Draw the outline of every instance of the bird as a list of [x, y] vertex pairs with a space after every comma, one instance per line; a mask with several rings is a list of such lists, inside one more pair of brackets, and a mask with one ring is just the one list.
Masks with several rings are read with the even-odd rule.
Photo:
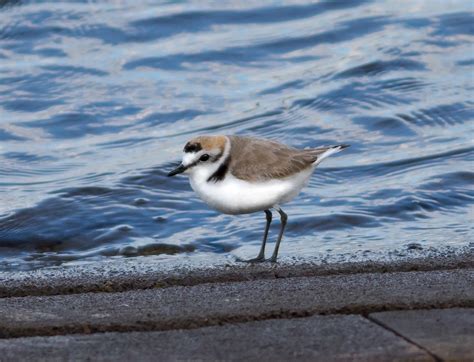
[[[183, 149], [182, 162], [166, 176], [170, 177], [183, 173], [189, 176], [190, 185], [200, 198], [212, 208], [222, 213], [232, 215], [253, 213], [264, 211], [266, 218], [266, 223], [262, 243], [257, 257], [246, 261], [250, 262], [277, 261], [280, 244], [289, 218], [280, 206], [294, 199], [308, 183], [315, 168], [327, 157], [348, 147], [347, 143], [326, 147], [298, 149], [272, 140], [236, 135], [201, 135], [193, 138], [186, 143]], [[270, 259], [265, 259], [265, 248], [272, 217], [272, 209], [279, 213], [281, 224], [274, 251]]]

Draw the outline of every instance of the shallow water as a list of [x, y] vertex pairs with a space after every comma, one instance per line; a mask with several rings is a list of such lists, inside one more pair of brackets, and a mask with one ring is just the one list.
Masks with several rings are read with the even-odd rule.
[[[224, 253], [231, 258], [256, 256], [265, 222], [264, 213], [226, 217], [207, 208], [191, 190], [185, 177], [166, 178], [166, 174], [179, 159], [184, 142], [194, 135], [211, 133], [242, 134], [276, 139], [297, 147], [350, 143], [352, 147], [323, 162], [302, 194], [284, 208], [289, 215], [289, 226], [279, 254], [284, 258], [323, 254], [466, 246], [473, 240], [474, 160], [473, 126], [474, 6], [472, 1], [320, 1], [312, 4], [296, 1], [251, 2], [190, 1], [54, 2], [0, 1], [0, 270], [19, 270], [142, 255], [158, 255], [161, 263], [183, 256], [208, 256], [210, 264], [215, 253]], [[279, 224], [275, 221], [270, 234], [275, 239]]]

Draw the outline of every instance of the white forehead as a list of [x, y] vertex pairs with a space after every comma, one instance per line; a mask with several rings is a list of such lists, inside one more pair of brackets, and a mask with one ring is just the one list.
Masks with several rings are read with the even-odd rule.
[[198, 153], [191, 152], [183, 153], [182, 162], [182, 164], [186, 166], [194, 162], [196, 159], [198, 155]]

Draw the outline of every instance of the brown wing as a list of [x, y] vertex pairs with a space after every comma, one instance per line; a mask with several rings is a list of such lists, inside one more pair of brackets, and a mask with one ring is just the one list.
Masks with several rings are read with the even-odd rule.
[[272, 141], [247, 137], [235, 136], [229, 136], [231, 143], [231, 152], [230, 169], [232, 174], [237, 178], [249, 181], [262, 181], [275, 178], [284, 178], [312, 166], [318, 155], [326, 151], [327, 148], [300, 150]]

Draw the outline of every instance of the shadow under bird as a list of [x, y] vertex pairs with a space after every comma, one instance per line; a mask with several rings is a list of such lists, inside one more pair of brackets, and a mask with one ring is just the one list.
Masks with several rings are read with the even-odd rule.
[[266, 215], [266, 224], [261, 248], [257, 257], [248, 261], [260, 262], [265, 260], [265, 247], [269, 229], [272, 219], [271, 209], [275, 209], [280, 215], [281, 226], [274, 251], [269, 261], [276, 262], [280, 245], [287, 221], [287, 215], [279, 206], [292, 200], [308, 182], [314, 170], [320, 162], [329, 156], [349, 146], [341, 145], [308, 149], [296, 149], [274, 141], [249, 137], [216, 135], [217, 136], [200, 136], [192, 139], [185, 145], [181, 164], [167, 175], [172, 176], [182, 173], [188, 173], [191, 186], [201, 199], [211, 207], [225, 214], [243, 214], [264, 211]]

